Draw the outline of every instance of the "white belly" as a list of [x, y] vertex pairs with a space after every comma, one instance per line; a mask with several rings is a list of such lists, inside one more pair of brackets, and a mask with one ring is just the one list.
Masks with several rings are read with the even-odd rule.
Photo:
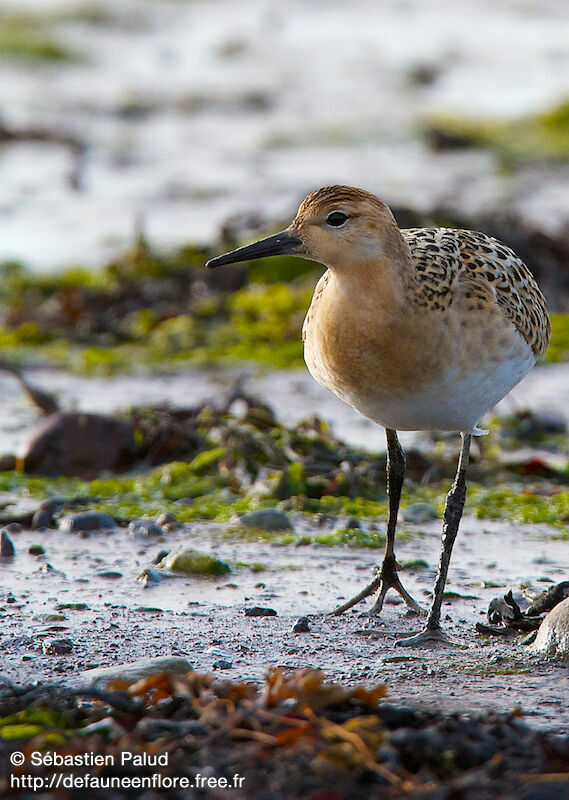
[[535, 357], [529, 347], [504, 361], [485, 364], [468, 371], [449, 368], [445, 374], [406, 393], [386, 391], [379, 383], [375, 392], [366, 394], [335, 385], [331, 378], [307, 360], [308, 368], [315, 379], [364, 416], [383, 426], [397, 430], [438, 430], [459, 431], [480, 435], [486, 432], [477, 428], [477, 423], [491, 409], [515, 386], [526, 376], [535, 364]]

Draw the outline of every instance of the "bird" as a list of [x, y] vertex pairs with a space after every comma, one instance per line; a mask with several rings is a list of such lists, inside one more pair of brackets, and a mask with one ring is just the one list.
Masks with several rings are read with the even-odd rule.
[[[387, 447], [386, 471], [388, 502], [386, 545], [382, 565], [372, 581], [358, 594], [332, 611], [337, 616], [377, 591], [377, 599], [367, 615], [380, 614], [387, 591], [394, 588], [413, 612], [427, 618], [420, 632], [398, 641], [397, 645], [422, 647], [451, 641], [441, 626], [441, 606], [453, 547], [466, 500], [466, 474], [472, 438], [488, 432], [478, 426], [485, 414], [527, 375], [548, 348], [551, 330], [545, 299], [528, 267], [507, 245], [485, 233], [446, 227], [400, 229], [388, 205], [365, 189], [333, 184], [316, 190], [305, 198], [291, 224], [283, 231], [207, 261], [207, 268], [285, 254], [319, 262], [327, 268], [316, 286], [302, 329], [305, 363], [315, 380], [365, 417], [385, 428]], [[461, 445], [456, 474], [444, 506], [440, 555], [430, 608], [427, 614], [401, 584], [395, 553], [395, 532], [405, 471], [405, 455], [396, 431], [452, 431], [460, 434]]]

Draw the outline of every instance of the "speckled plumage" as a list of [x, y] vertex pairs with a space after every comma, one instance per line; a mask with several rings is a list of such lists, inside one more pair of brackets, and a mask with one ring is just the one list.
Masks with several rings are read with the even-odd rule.
[[545, 300], [530, 271], [520, 258], [508, 247], [496, 239], [483, 233], [467, 230], [443, 228], [414, 228], [400, 230], [408, 245], [419, 277], [414, 287], [414, 302], [436, 312], [447, 308], [453, 303], [458, 287], [463, 287], [467, 310], [483, 310], [487, 304], [497, 303], [506, 318], [513, 323], [538, 358], [544, 356], [550, 339], [551, 329]]

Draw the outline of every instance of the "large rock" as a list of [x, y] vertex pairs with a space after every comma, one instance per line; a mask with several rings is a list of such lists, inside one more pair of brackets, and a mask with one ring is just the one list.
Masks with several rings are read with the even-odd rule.
[[545, 617], [538, 630], [536, 639], [532, 647], [533, 650], [551, 656], [569, 656], [569, 597], [553, 608], [551, 612]]
[[130, 423], [104, 415], [73, 412], [60, 412], [50, 415], [36, 425], [21, 457], [23, 472], [52, 476], [62, 476], [92, 478], [104, 471], [120, 472], [130, 468], [134, 462], [136, 455], [134, 428]]
[[153, 658], [136, 660], [137, 661], [86, 670], [79, 675], [79, 681], [81, 685], [106, 684], [116, 680], [127, 681], [135, 681], [155, 675], [164, 674], [186, 674], [194, 668], [186, 658], [171, 656]]

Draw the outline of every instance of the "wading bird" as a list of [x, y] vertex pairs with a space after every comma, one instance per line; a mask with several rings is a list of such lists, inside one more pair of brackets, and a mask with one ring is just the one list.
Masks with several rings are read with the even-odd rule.
[[423, 631], [398, 643], [417, 646], [433, 640], [447, 641], [440, 627], [441, 606], [451, 554], [465, 503], [467, 469], [471, 437], [487, 433], [477, 426], [483, 416], [525, 377], [548, 346], [551, 331], [545, 300], [530, 271], [510, 248], [483, 233], [445, 228], [399, 229], [388, 206], [367, 191], [346, 186], [328, 186], [313, 192], [303, 201], [293, 222], [282, 232], [208, 261], [212, 267], [287, 253], [322, 263], [328, 268], [319, 281], [303, 325], [304, 357], [313, 378], [363, 415], [386, 428], [387, 441], [387, 488], [389, 500], [386, 549], [382, 566], [375, 579], [356, 596], [333, 611], [338, 615], [375, 591], [379, 594], [370, 614], [380, 613], [387, 590], [394, 588], [414, 612], [425, 614], [399, 581], [394, 548], [395, 532], [406, 460], [396, 430], [439, 430], [460, 432], [462, 443], [456, 476], [445, 503], [440, 557], [432, 602]]

